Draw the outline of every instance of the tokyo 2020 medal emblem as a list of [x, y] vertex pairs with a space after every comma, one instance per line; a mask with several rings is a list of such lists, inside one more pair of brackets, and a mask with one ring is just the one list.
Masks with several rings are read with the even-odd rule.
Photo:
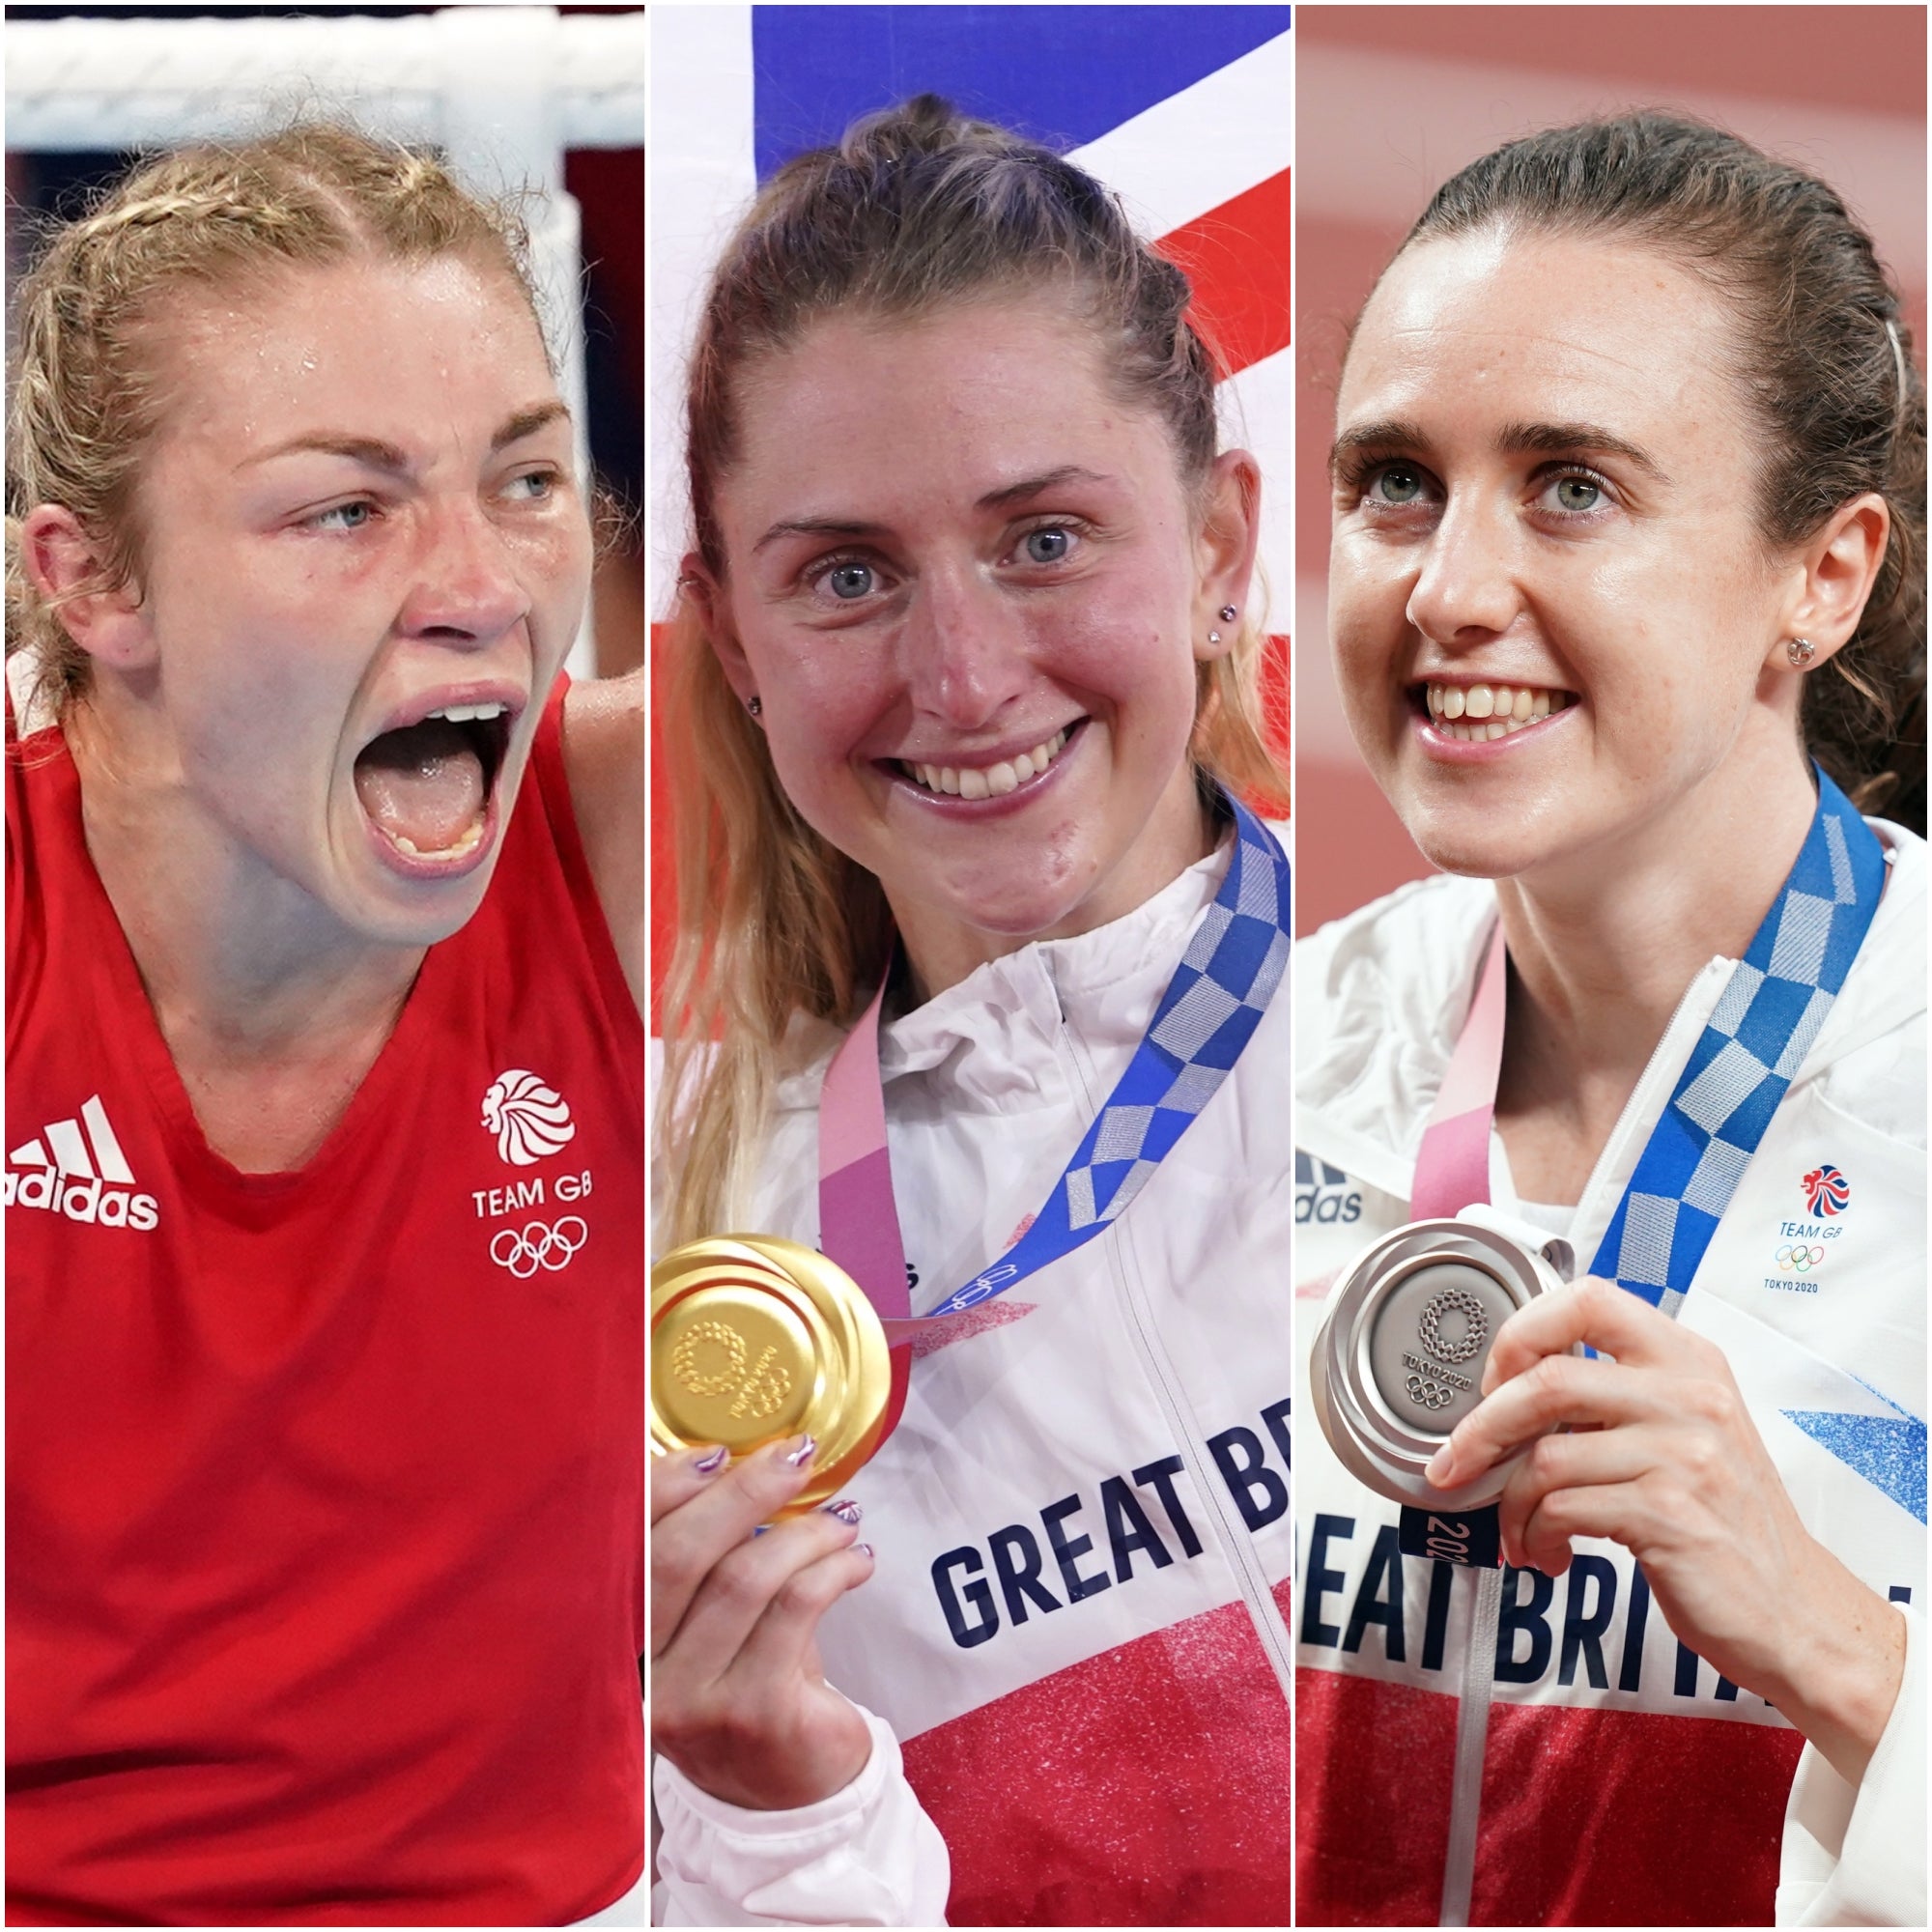
[[690, 1242], [664, 1257], [652, 1270], [648, 1435], [654, 1454], [667, 1454], [701, 1444], [722, 1444], [736, 1458], [777, 1439], [809, 1432], [819, 1445], [811, 1479], [785, 1513], [808, 1511], [838, 1492], [882, 1440], [892, 1379], [884, 1329], [869, 1301], [850, 1276], [814, 1250], [773, 1236], [731, 1236]]

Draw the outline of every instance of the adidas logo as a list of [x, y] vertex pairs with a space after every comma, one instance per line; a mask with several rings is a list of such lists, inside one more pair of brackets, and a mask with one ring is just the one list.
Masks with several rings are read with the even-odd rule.
[[133, 1176], [98, 1094], [85, 1101], [77, 1118], [49, 1122], [41, 1136], [10, 1151], [0, 1188], [0, 1205], [55, 1211], [76, 1222], [150, 1231], [158, 1224], [158, 1204], [153, 1195], [135, 1191]]
[[1361, 1214], [1362, 1200], [1360, 1192], [1351, 1184], [1346, 1173], [1297, 1150], [1295, 1156], [1295, 1220], [1297, 1225], [1355, 1222]]

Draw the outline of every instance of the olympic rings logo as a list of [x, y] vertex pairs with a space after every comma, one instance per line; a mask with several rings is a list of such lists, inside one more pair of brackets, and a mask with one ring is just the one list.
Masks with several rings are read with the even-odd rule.
[[1456, 1390], [1432, 1378], [1411, 1373], [1406, 1378], [1406, 1390], [1412, 1403], [1431, 1410], [1440, 1410], [1455, 1399]]
[[1776, 1264], [1782, 1268], [1787, 1266], [1802, 1274], [1822, 1264], [1826, 1251], [1821, 1245], [1788, 1244], [1777, 1251]]
[[553, 1226], [534, 1221], [519, 1232], [510, 1228], [499, 1231], [492, 1240], [489, 1251], [492, 1260], [520, 1279], [528, 1279], [540, 1269], [561, 1271], [587, 1239], [587, 1226], [580, 1216], [565, 1216]]

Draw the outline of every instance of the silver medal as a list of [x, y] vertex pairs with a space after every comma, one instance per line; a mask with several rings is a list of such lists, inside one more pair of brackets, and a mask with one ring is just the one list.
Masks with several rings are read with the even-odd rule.
[[1497, 1331], [1517, 1309], [1563, 1285], [1575, 1264], [1568, 1243], [1548, 1240], [1485, 1208], [1471, 1208], [1459, 1218], [1409, 1223], [1369, 1246], [1339, 1278], [1312, 1358], [1312, 1397], [1318, 1420], [1340, 1462], [1372, 1491], [1399, 1503], [1460, 1511], [1480, 1508], [1499, 1499], [1517, 1457], [1507, 1459], [1468, 1484], [1443, 1492], [1429, 1484], [1423, 1471], [1460, 1420], [1481, 1402], [1481, 1378]]

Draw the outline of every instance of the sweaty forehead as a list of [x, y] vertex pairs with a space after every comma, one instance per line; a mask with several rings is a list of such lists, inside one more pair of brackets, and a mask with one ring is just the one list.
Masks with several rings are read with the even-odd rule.
[[161, 436], [168, 439], [280, 432], [291, 418], [312, 413], [386, 412], [449, 417], [494, 407], [497, 395], [514, 389], [523, 401], [552, 384], [541, 335], [525, 295], [504, 271], [449, 255], [416, 263], [358, 257], [313, 265], [280, 265], [236, 285], [179, 292], [156, 310], [144, 333], [160, 389]]
[[1471, 404], [1506, 399], [1511, 411], [1602, 420], [1612, 414], [1663, 417], [1688, 410], [1705, 417], [1736, 401], [1724, 357], [1734, 344], [1735, 320], [1717, 292], [1661, 251], [1638, 242], [1602, 235], [1517, 234], [1491, 229], [1417, 242], [1397, 257], [1369, 299], [1351, 341], [1338, 400], [1343, 427], [1353, 415], [1406, 412], [1430, 398]]

